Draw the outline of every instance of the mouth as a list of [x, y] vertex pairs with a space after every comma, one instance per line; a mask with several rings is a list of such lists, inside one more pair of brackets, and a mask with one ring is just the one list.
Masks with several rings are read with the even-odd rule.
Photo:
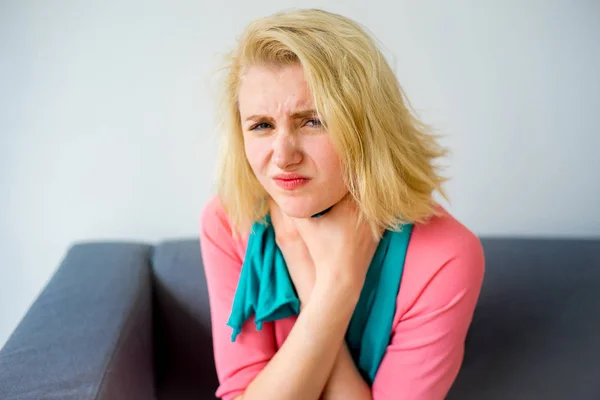
[[280, 187], [286, 190], [294, 190], [306, 185], [311, 180], [304, 176], [299, 175], [295, 174], [281, 174], [283, 175], [278, 175], [273, 178], [274, 182]]

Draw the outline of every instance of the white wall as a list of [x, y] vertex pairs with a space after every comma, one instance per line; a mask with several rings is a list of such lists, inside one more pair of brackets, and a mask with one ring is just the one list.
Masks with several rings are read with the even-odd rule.
[[393, 55], [400, 80], [422, 116], [436, 126], [454, 152], [448, 172], [454, 179], [446, 186], [452, 199], [451, 211], [480, 235], [600, 236], [600, 111], [600, 3], [593, 1], [383, 1], [379, 0], [330, 2], [263, 0], [258, 2], [158, 1], [46, 2], [23, 1], [1, 2], [0, 8], [0, 347], [54, 271], [70, 243], [83, 239], [132, 239], [153, 242], [164, 238], [196, 236], [199, 211], [211, 193], [215, 143], [213, 100], [208, 83], [218, 53], [226, 50], [247, 20], [291, 6], [316, 6], [343, 13], [367, 25]]

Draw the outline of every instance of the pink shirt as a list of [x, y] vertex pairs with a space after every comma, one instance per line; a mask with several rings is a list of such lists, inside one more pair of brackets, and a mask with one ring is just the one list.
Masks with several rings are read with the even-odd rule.
[[[407, 252], [390, 342], [372, 386], [373, 400], [423, 400], [444, 398], [457, 375], [463, 359], [465, 338], [481, 288], [484, 272], [484, 255], [479, 239], [446, 211], [443, 216], [432, 218], [429, 223], [414, 226]], [[217, 197], [213, 197], [202, 212], [200, 240], [210, 302], [216, 368], [220, 384], [216, 396], [226, 400], [230, 400], [242, 394], [251, 381], [266, 365], [283, 343], [295, 323], [296, 317], [264, 324], [262, 331], [257, 331], [252, 319], [247, 321], [235, 342], [231, 342], [231, 329], [227, 324], [245, 253], [247, 239], [233, 240], [230, 223]]]

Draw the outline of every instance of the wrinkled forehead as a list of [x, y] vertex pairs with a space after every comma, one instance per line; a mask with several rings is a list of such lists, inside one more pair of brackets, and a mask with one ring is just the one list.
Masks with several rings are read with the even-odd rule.
[[304, 71], [299, 64], [293, 65], [259, 65], [246, 68], [241, 77], [238, 93], [238, 104], [241, 117], [255, 114], [262, 114], [276, 116], [288, 116], [303, 110], [314, 109], [314, 100], [304, 76]]

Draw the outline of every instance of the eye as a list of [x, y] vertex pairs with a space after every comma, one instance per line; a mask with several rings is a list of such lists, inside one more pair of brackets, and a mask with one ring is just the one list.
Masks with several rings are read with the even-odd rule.
[[310, 119], [306, 122], [306, 126], [307, 125], [311, 127], [320, 127], [322, 126], [322, 122], [318, 119], [316, 119], [312, 118], [314, 119]]
[[251, 131], [260, 130], [264, 130], [272, 128], [272, 125], [268, 123], [267, 123], [264, 122], [253, 125], [250, 129]]

